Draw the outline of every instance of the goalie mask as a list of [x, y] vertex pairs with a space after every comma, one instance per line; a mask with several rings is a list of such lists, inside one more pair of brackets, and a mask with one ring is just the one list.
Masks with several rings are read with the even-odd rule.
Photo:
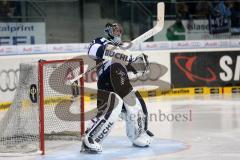
[[123, 30], [122, 26], [117, 23], [112, 23], [114, 24], [108, 23], [107, 23], [105, 27], [106, 27], [104, 31], [107, 36], [107, 38], [111, 41], [116, 45], [120, 45], [122, 42], [121, 38], [123, 31]]

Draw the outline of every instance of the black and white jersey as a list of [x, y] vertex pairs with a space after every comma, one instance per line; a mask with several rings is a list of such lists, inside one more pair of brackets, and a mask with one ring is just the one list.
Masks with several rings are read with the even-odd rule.
[[[89, 47], [88, 52], [89, 57], [95, 60], [96, 62], [96, 64], [100, 63], [105, 60], [103, 58], [105, 50], [107, 44], [111, 44], [111, 41], [110, 41], [103, 37], [99, 37], [99, 38], [94, 39], [91, 43]], [[111, 63], [111, 61], [108, 61], [106, 62], [98, 68], [97, 69], [97, 75], [99, 76], [110, 67]]]

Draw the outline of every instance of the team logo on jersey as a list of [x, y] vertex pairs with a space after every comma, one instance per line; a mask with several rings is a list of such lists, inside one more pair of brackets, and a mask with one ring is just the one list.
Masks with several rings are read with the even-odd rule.
[[121, 60], [127, 62], [129, 62], [129, 57], [127, 55], [123, 54], [108, 50], [106, 50], [104, 54], [104, 56], [109, 57], [116, 58], [117, 60]]

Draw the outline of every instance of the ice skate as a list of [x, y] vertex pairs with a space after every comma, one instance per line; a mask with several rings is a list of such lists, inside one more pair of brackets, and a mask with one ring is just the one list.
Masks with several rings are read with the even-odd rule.
[[101, 153], [102, 151], [102, 146], [98, 143], [94, 141], [91, 137], [84, 137], [82, 141], [82, 144], [80, 152], [85, 152], [94, 154]]

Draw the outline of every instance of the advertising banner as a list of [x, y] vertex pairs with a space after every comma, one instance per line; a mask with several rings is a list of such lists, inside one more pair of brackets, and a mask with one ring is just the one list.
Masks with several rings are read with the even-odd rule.
[[209, 30], [210, 34], [214, 34], [225, 33], [229, 32], [231, 28], [231, 21], [229, 17], [227, 17], [220, 15], [219, 16], [210, 14], [209, 19]]
[[[188, 87], [202, 87], [204, 86], [209, 87], [232, 86], [236, 86], [240, 85], [240, 51], [216, 51], [212, 52], [199, 52], [171, 53], [171, 80], [172, 84], [175, 88]], [[201, 92], [199, 89], [197, 92]], [[211, 91], [214, 92], [216, 91]]]
[[[51, 54], [53, 53], [46, 54], [26, 55], [8, 56], [4, 56], [0, 57], [0, 64], [1, 62], [0, 71], [0, 106], [6, 102], [10, 102], [13, 100], [16, 90], [18, 86], [19, 79], [19, 75], [21, 72], [19, 67], [20, 63], [27, 63], [38, 62], [39, 59], [46, 60], [69, 59], [75, 57], [83, 59], [84, 63], [84, 70], [91, 68], [96, 64], [85, 52], [73, 53], [67, 52], [60, 54]], [[149, 51], [145, 53], [149, 58], [149, 72], [143, 76], [134, 76], [130, 77], [130, 83], [136, 88], [140, 90], [154, 90], [159, 89], [164, 90], [162, 89], [169, 90], [170, 88], [170, 56], [169, 52], [164, 52], [160, 53], [159, 51]], [[85, 80], [84, 87], [85, 95], [90, 97], [96, 95], [97, 83], [97, 76], [95, 71], [92, 71], [84, 77], [84, 82]], [[137, 56], [142, 52], [131, 52], [133, 56]]]
[[46, 38], [45, 23], [43, 22], [37, 22], [25, 23], [19, 22], [15, 23], [11, 22], [12, 23], [0, 23], [0, 46], [10, 45], [14, 45], [33, 44], [45, 44], [46, 42]]
[[[230, 28], [230, 24], [229, 19], [222, 19], [213, 18], [209, 21], [208, 19], [202, 20], [182, 20], [179, 22], [175, 20], [166, 20], [164, 23], [164, 27], [162, 31], [155, 36], [154, 37], [154, 41], [175, 41], [194, 40], [211, 40], [218, 39], [216, 40], [227, 39], [235, 39], [239, 38], [239, 35], [234, 35], [230, 32], [232, 32], [232, 28]], [[218, 23], [219, 20], [223, 20], [222, 21]], [[216, 34], [211, 34], [214, 33]]]

